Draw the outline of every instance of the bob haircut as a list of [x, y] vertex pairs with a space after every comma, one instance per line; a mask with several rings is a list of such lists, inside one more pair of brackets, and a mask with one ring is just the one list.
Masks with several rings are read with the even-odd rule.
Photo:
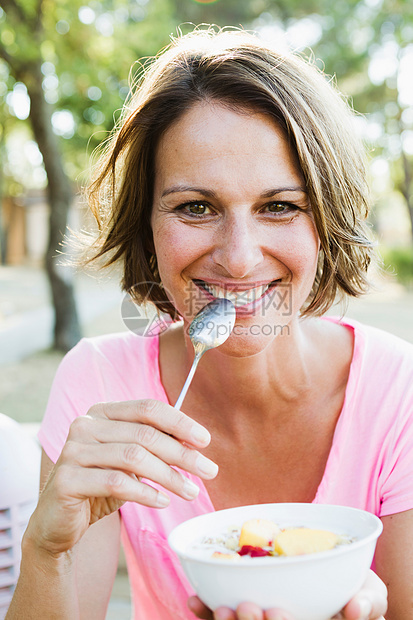
[[258, 111], [271, 117], [284, 131], [301, 167], [321, 245], [317, 271], [312, 290], [301, 312], [302, 316], [323, 314], [340, 295], [357, 296], [368, 289], [367, 272], [373, 245], [368, 237], [365, 221], [368, 211], [369, 196], [363, 146], [355, 131], [353, 113], [342, 97], [315, 66], [297, 54], [277, 51], [245, 31], [218, 30], [208, 27], [177, 38], [142, 72], [124, 108], [120, 121], [106, 144], [103, 156], [98, 160], [88, 194], [89, 203], [98, 223], [99, 235], [92, 245], [93, 255], [86, 258], [87, 263], [105, 256], [105, 267], [120, 260], [123, 264], [122, 288], [138, 303], [150, 301], [174, 319], [179, 317], [161, 284], [154, 249], [150, 222], [153, 198], [155, 152], [160, 138], [169, 127], [197, 102], [215, 101], [237, 110]]

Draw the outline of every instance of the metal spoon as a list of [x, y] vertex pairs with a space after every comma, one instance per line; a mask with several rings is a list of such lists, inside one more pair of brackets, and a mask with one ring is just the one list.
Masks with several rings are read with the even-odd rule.
[[194, 347], [195, 355], [193, 363], [184, 385], [176, 403], [175, 408], [180, 409], [196, 370], [198, 364], [202, 356], [207, 350], [218, 347], [225, 342], [231, 333], [235, 323], [236, 315], [236, 310], [234, 305], [230, 300], [223, 298], [217, 298], [201, 309], [192, 321], [189, 327], [189, 336]]

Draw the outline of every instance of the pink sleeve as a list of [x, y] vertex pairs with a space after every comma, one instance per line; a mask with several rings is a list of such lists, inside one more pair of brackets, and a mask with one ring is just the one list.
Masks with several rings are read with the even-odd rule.
[[381, 498], [382, 502], [380, 516], [384, 516], [408, 510], [413, 509], [413, 396], [409, 399], [407, 395], [406, 401], [410, 401], [410, 406], [407, 406], [403, 416], [401, 414], [393, 428], [393, 435], [391, 443], [391, 451], [384, 470], [379, 477], [384, 481], [381, 484]]
[[91, 342], [85, 339], [79, 342], [63, 359], [58, 369], [52, 386], [46, 411], [38, 435], [39, 440], [48, 457], [55, 463], [58, 458], [68, 435], [71, 423], [78, 416], [86, 414], [92, 405], [105, 400], [105, 391], [98, 365], [98, 357]]

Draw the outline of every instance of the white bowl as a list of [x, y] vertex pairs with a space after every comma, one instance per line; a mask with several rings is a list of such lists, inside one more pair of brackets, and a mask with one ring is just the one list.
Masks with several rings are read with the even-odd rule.
[[[281, 503], [244, 506], [210, 513], [193, 518], [177, 526], [170, 534], [168, 540], [170, 546], [178, 556], [189, 581], [201, 600], [212, 610], [222, 605], [234, 609], [242, 602], [249, 601], [257, 604], [263, 609], [278, 607], [291, 613], [296, 620], [328, 620], [342, 609], [342, 608], [362, 586], [373, 558], [377, 539], [382, 531], [382, 524], [379, 518], [363, 510], [342, 506], [300, 503]], [[252, 518], [273, 520], [281, 527], [301, 526], [327, 530], [357, 539], [353, 542], [327, 551], [292, 557], [244, 557], [238, 562], [204, 556], [192, 546], [205, 536], [217, 536], [233, 525], [242, 527], [243, 522]]]

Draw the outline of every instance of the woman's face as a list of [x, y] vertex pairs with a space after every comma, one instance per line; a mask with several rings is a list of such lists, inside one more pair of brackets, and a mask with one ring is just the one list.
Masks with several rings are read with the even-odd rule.
[[282, 132], [269, 116], [244, 110], [236, 111], [218, 103], [203, 102], [195, 105], [168, 129], [160, 141], [156, 152], [154, 198], [151, 222], [160, 277], [169, 297], [185, 321], [189, 322], [204, 305], [216, 297], [227, 296], [237, 307], [236, 327], [228, 342], [242, 346], [242, 351], [254, 353], [266, 345], [297, 317], [300, 309], [310, 293], [316, 272], [319, 243], [302, 174]]

